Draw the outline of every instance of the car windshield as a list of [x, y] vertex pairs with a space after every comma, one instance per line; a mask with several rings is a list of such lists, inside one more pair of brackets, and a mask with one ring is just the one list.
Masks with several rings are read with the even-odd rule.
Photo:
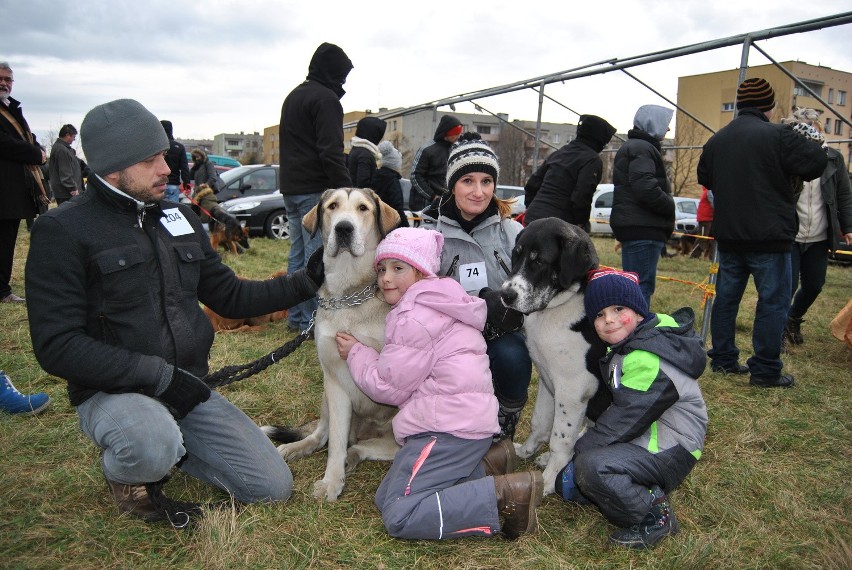
[[241, 166], [219, 173], [222, 180], [226, 185], [236, 179], [243, 175], [252, 170], [250, 167], [245, 166]]

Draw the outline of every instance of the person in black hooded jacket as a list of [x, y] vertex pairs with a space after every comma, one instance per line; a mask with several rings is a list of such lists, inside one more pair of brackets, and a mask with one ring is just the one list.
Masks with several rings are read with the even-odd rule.
[[[321, 193], [327, 189], [353, 186], [344, 156], [343, 111], [340, 100], [345, 93], [343, 86], [353, 65], [343, 50], [334, 44], [322, 43], [312, 56], [307, 79], [287, 95], [282, 107], [280, 125], [280, 171], [281, 189], [288, 219], [290, 242], [288, 269], [291, 273], [305, 266], [310, 256], [321, 244], [321, 235], [312, 236], [302, 226], [302, 218], [318, 203]], [[291, 330], [305, 330], [317, 305], [315, 298], [290, 309], [287, 324]]]
[[412, 183], [409, 200], [409, 209], [414, 212], [421, 211], [437, 198], [446, 195], [449, 191], [446, 187], [447, 164], [452, 144], [457, 141], [463, 130], [461, 122], [451, 115], [443, 115], [439, 122], [432, 141], [420, 148], [413, 161], [410, 178]]
[[347, 159], [347, 166], [354, 186], [360, 188], [370, 188], [373, 177], [377, 169], [381, 164], [381, 154], [377, 147], [385, 133], [387, 125], [385, 121], [377, 117], [364, 117], [357, 123], [356, 132], [351, 141], [352, 148]]
[[581, 227], [588, 233], [590, 229], [591, 200], [601, 179], [603, 167], [600, 153], [609, 142], [616, 130], [604, 119], [594, 115], [582, 115], [579, 121], [576, 138], [549, 156], [544, 163], [530, 178], [525, 186], [526, 224], [544, 217], [557, 217]]

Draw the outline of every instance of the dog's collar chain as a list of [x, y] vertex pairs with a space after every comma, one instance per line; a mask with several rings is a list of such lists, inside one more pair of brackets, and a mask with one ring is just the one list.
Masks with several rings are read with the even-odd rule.
[[335, 310], [353, 307], [360, 305], [374, 297], [377, 289], [377, 284], [370, 284], [361, 290], [342, 297], [318, 297], [318, 304], [319, 308], [327, 310]]

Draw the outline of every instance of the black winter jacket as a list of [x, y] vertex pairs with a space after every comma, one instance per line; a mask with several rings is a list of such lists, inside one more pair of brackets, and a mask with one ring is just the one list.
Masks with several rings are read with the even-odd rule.
[[[34, 196], [34, 181], [29, 166], [42, 164], [41, 149], [37, 142], [31, 143], [21, 138], [14, 126], [0, 114], [0, 219], [26, 219], [35, 217], [38, 213]], [[19, 101], [10, 97], [7, 109], [25, 131], [30, 130], [21, 111]]]
[[796, 199], [791, 180], [795, 175], [809, 181], [821, 175], [827, 164], [826, 154], [819, 144], [797, 134], [788, 126], [770, 123], [762, 111], [752, 108], [741, 109], [738, 117], [711, 137], [704, 146], [697, 170], [698, 182], [713, 192], [715, 209], [712, 232], [721, 251], [767, 252], [789, 252], [797, 232]]
[[373, 177], [372, 188], [378, 195], [381, 200], [396, 210], [400, 216], [400, 223], [398, 227], [408, 227], [409, 223], [404, 208], [402, 189], [400, 182], [401, 176], [397, 171], [387, 167], [380, 167], [375, 173]]
[[[71, 405], [79, 405], [98, 391], [113, 393], [139, 392], [151, 395], [167, 369], [167, 363], [202, 377], [208, 372], [208, 358], [214, 335], [210, 322], [199, 305], [199, 301], [225, 317], [257, 316], [290, 307], [314, 295], [316, 287], [303, 271], [263, 282], [238, 279], [211, 247], [209, 237], [189, 207], [166, 201], [143, 209], [140, 203], [111, 189], [95, 175], [89, 179], [87, 191], [74, 200], [39, 217], [33, 226], [26, 275], [27, 304], [34, 353], [44, 371], [67, 380]], [[174, 237], [164, 226], [164, 211], [189, 223], [192, 231]]]
[[547, 217], [557, 217], [567, 222], [581, 227], [588, 232], [592, 198], [601, 178], [603, 166], [599, 153], [581, 140], [574, 140], [547, 157], [544, 163], [531, 177], [525, 186], [525, 202], [527, 206], [524, 223]]
[[171, 170], [168, 183], [172, 185], [189, 184], [192, 180], [190, 175], [185, 146], [179, 142], [171, 138], [169, 142], [170, 146], [166, 153], [165, 159]]
[[315, 52], [310, 63], [307, 79], [287, 96], [282, 107], [280, 123], [280, 168], [281, 192], [285, 195], [299, 195], [320, 193], [330, 188], [351, 187], [352, 183], [345, 161], [343, 135], [343, 111], [340, 101], [345, 92], [342, 87], [353, 65], [341, 48], [324, 42]]
[[352, 140], [352, 147], [347, 158], [347, 165], [353, 185], [359, 188], [370, 188], [373, 178], [378, 167], [380, 156], [377, 146], [384, 135], [387, 125], [385, 121], [376, 117], [364, 117], [358, 123], [355, 135]]
[[610, 222], [615, 237], [620, 241], [645, 240], [666, 241], [674, 230], [675, 208], [660, 149], [660, 141], [643, 131], [634, 128], [628, 131], [628, 138], [618, 151], [614, 159], [613, 172], [614, 194]]
[[434, 198], [444, 195], [452, 189], [446, 189], [447, 164], [452, 144], [444, 139], [449, 130], [461, 124], [459, 120], [450, 115], [445, 115], [441, 118], [434, 134], [433, 140], [420, 148], [414, 159], [410, 177], [412, 185], [409, 198], [409, 210], [416, 212], [422, 210], [432, 202]]

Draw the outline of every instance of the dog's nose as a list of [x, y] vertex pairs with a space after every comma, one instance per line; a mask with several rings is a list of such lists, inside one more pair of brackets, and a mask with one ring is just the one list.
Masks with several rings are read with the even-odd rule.
[[351, 222], [343, 221], [336, 225], [334, 229], [337, 243], [339, 247], [348, 247], [351, 243], [354, 232], [354, 226]]
[[505, 287], [501, 289], [501, 298], [504, 304], [509, 307], [516, 301], [518, 296], [515, 290], [511, 288], [505, 288]]

